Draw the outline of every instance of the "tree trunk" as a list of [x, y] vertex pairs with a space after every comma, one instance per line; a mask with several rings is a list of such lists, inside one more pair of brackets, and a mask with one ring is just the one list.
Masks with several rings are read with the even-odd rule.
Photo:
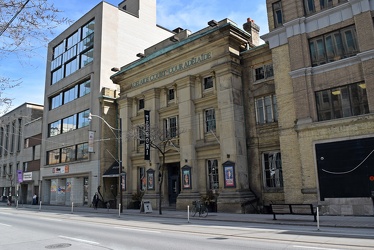
[[162, 187], [164, 174], [165, 164], [165, 154], [163, 154], [162, 159], [162, 164], [160, 168], [159, 169], [159, 213], [161, 216], [162, 212], [162, 206], [161, 208], [162, 202]]

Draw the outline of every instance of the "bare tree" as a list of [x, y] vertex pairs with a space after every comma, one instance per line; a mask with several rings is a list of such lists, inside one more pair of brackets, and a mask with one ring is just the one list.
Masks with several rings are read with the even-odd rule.
[[[60, 25], [64, 24], [68, 24], [71, 22], [68, 18], [60, 16], [61, 11], [54, 7], [49, 0], [0, 0], [0, 62], [10, 55], [14, 56], [16, 54], [20, 61], [25, 58], [34, 56], [37, 49], [46, 45], [53, 34], [53, 30]], [[7, 112], [12, 103], [12, 99], [3, 96], [4, 90], [21, 85], [22, 79], [13, 79], [6, 77], [0, 75], [0, 82], [1, 86], [0, 93], [0, 106], [3, 113]]]
[[[178, 143], [176, 143], [176, 138], [178, 138], [181, 132], [177, 130], [169, 131], [162, 128], [156, 127], [151, 127], [149, 133], [149, 139], [150, 147], [156, 149], [159, 155], [161, 162], [158, 168], [159, 177], [158, 180], [158, 190], [159, 202], [158, 207], [160, 216], [162, 213], [162, 190], [164, 178], [166, 167], [166, 154], [174, 152], [180, 152]], [[127, 132], [127, 139], [131, 139], [144, 140], [144, 133], [145, 135], [144, 127], [140, 126], [136, 126], [131, 130]]]

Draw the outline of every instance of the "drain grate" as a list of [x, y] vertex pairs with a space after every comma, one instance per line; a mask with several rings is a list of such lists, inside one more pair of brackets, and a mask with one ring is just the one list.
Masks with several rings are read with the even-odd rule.
[[55, 244], [46, 246], [45, 248], [48, 249], [55, 249], [62, 248], [66, 248], [71, 246], [71, 244], [67, 243], [58, 243], [60, 244]]

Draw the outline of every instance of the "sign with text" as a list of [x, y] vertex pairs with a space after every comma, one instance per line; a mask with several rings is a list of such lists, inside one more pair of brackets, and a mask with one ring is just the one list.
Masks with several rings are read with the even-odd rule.
[[23, 180], [26, 181], [31, 181], [32, 179], [32, 172], [24, 172], [23, 175]]
[[150, 160], [150, 111], [148, 110], [144, 110], [144, 117], [145, 121], [144, 132], [145, 143], [144, 148], [144, 160]]
[[60, 167], [56, 167], [52, 168], [52, 173], [57, 174], [69, 173], [69, 167], [68, 165], [66, 166]]

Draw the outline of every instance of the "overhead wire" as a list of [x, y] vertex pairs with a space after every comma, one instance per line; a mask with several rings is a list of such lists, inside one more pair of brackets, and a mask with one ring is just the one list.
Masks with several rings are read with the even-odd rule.
[[2, 36], [4, 32], [8, 29], [10, 25], [20, 13], [25, 7], [30, 0], [27, 0], [16, 13], [11, 19], [3, 28], [0, 32], [0, 36]]

